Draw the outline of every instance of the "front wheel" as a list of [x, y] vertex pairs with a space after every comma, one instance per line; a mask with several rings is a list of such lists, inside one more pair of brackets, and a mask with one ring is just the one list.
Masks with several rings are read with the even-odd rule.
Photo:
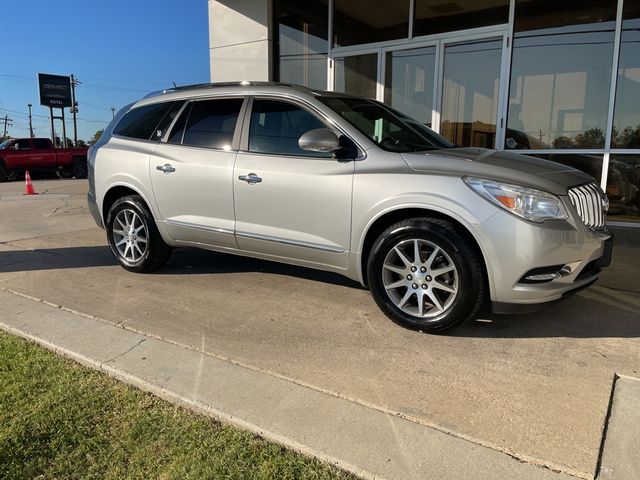
[[117, 200], [110, 209], [107, 217], [106, 226], [108, 242], [112, 252], [122, 267], [132, 272], [143, 273], [152, 271], [165, 264], [170, 254], [171, 250], [161, 237], [151, 213], [140, 196], [133, 195], [123, 197]]
[[374, 243], [368, 261], [368, 283], [376, 303], [389, 318], [403, 326], [428, 332], [442, 332], [458, 326], [474, 316], [484, 300], [485, 284], [481, 261], [479, 256], [466, 239], [460, 235], [451, 223], [440, 219], [416, 218], [396, 223], [383, 232]]

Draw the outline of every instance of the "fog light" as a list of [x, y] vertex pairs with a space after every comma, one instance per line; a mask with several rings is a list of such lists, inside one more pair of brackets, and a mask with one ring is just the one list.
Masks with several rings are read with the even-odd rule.
[[561, 276], [559, 272], [554, 272], [556, 273], [549, 273], [529, 275], [524, 278], [526, 281], [535, 282], [545, 282], [550, 281], [557, 278], [560, 278]]
[[581, 262], [573, 262], [562, 265], [555, 265], [546, 267], [536, 268], [529, 271], [520, 279], [519, 283], [540, 283], [549, 282], [555, 279], [571, 275], [579, 266]]
[[560, 265], [556, 265], [544, 267], [535, 268], [529, 271], [520, 279], [519, 283], [540, 283], [549, 282], [561, 276], [561, 271], [565, 264]]

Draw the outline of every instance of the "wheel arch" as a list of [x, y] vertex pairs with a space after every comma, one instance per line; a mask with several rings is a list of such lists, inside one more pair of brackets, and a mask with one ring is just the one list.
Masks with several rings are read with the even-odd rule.
[[114, 203], [120, 198], [131, 195], [139, 196], [153, 215], [153, 211], [149, 203], [143, 194], [130, 186], [126, 185], [114, 185], [107, 190], [102, 202], [102, 219], [105, 226], [108, 213]]
[[473, 233], [469, 226], [459, 219], [453, 216], [443, 212], [425, 207], [401, 207], [384, 213], [374, 220], [368, 227], [364, 235], [364, 239], [361, 244], [359, 263], [358, 267], [360, 271], [362, 282], [366, 287], [367, 269], [367, 264], [368, 258], [374, 243], [381, 233], [390, 226], [398, 222], [412, 218], [433, 218], [447, 221], [451, 223], [457, 232], [464, 238], [478, 255], [481, 260], [483, 274], [487, 288], [487, 298], [490, 298], [489, 291], [492, 287], [489, 277], [487, 256], [478, 239]]

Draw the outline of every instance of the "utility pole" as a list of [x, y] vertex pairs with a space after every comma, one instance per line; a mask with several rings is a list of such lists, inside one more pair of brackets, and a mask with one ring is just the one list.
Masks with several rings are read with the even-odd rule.
[[[4, 122], [4, 127], [3, 138], [7, 136], [7, 129], [9, 122], [12, 122], [13, 120], [7, 117], [9, 116], [7, 115], [6, 114], [3, 120]], [[9, 126], [11, 126], [10, 124]]]
[[32, 123], [32, 113], [31, 108], [32, 110], [32, 104], [29, 103], [28, 105], [29, 113], [29, 123], [30, 137], [33, 138], [34, 138], [35, 135], [34, 135]]
[[112, 120], [115, 116], [115, 109], [116, 111], [115, 107], [111, 107], [112, 115]]
[[76, 100], [75, 91], [75, 87], [81, 84], [81, 82], [75, 78], [73, 74], [70, 75], [71, 81], [71, 85], [72, 101], [71, 112], [73, 116], [74, 141], [74, 146], [77, 146], [78, 139], [77, 138], [77, 122], [76, 115], [78, 111], [78, 103]]

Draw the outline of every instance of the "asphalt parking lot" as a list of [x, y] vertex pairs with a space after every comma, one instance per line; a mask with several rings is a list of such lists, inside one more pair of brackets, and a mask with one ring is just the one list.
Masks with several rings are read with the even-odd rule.
[[60, 305], [162, 339], [193, 348], [361, 403], [398, 413], [407, 418], [538, 463], [548, 464], [589, 479], [595, 472], [614, 374], [640, 377], [640, 229], [618, 229], [613, 263], [595, 286], [538, 313], [519, 316], [486, 316], [446, 336], [431, 336], [403, 329], [382, 316], [366, 289], [342, 277], [306, 269], [198, 250], [177, 249], [166, 267], [150, 275], [131, 274], [118, 266], [106, 247], [104, 232], [95, 226], [86, 208], [86, 180], [43, 180], [35, 183], [39, 196], [22, 196], [23, 184], [18, 182], [0, 184], [0, 287]]

